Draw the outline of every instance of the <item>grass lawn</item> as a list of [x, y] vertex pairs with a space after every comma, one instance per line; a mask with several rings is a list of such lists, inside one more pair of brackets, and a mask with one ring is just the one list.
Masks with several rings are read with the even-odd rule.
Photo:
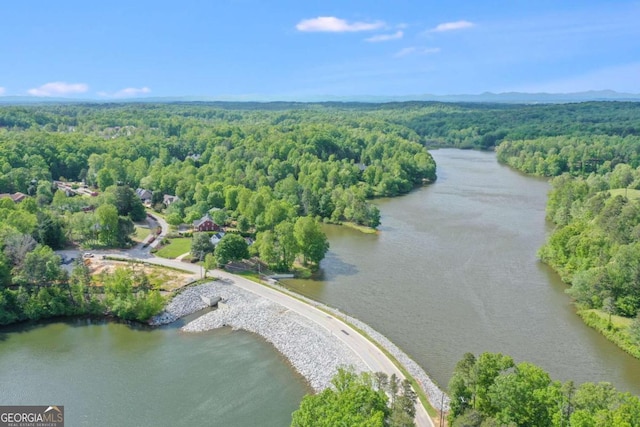
[[[632, 324], [633, 319], [615, 315], [611, 315], [611, 322], [614, 327], [621, 328], [627, 328]], [[589, 309], [584, 312], [591, 312], [595, 314], [603, 320], [608, 322], [609, 315], [603, 311], [595, 309]]]
[[376, 234], [377, 230], [373, 228], [367, 226], [361, 225], [351, 222], [345, 222], [342, 222], [342, 225], [359, 231], [366, 234]]
[[150, 215], [156, 216], [161, 218], [166, 219], [166, 216], [161, 212], [157, 212], [154, 210], [150, 208], [149, 208], [144, 209], [146, 210], [147, 214], [152, 214]]
[[612, 197], [614, 197], [618, 195], [625, 196], [630, 200], [633, 200], [640, 199], [640, 190], [634, 189], [614, 189], [609, 191]]
[[640, 346], [631, 336], [629, 328], [634, 319], [617, 316], [611, 316], [611, 325], [608, 323], [609, 315], [599, 310], [588, 309], [590, 310], [579, 310], [578, 313], [587, 325], [597, 330], [608, 339], [633, 356], [640, 359]]
[[165, 246], [161, 249], [155, 254], [160, 257], [172, 259], [190, 251], [191, 247], [191, 238], [173, 238], [168, 245]]
[[133, 240], [137, 242], [142, 242], [151, 232], [151, 230], [147, 227], [140, 226], [136, 225], [135, 228], [135, 233], [133, 237]]

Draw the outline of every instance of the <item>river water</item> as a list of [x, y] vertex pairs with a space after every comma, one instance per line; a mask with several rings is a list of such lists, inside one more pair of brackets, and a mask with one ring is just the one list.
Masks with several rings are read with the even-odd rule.
[[[446, 385], [457, 360], [466, 352], [501, 352], [538, 364], [559, 380], [610, 381], [622, 390], [640, 394], [640, 363], [584, 325], [574, 312], [560, 279], [535, 257], [549, 230], [543, 216], [548, 185], [544, 180], [525, 177], [497, 163], [494, 154], [471, 151], [439, 150], [432, 152], [438, 166], [438, 182], [399, 198], [378, 200], [383, 222], [379, 235], [366, 235], [343, 227], [327, 226], [331, 249], [323, 263], [321, 280], [292, 281], [287, 284], [297, 291], [360, 318], [392, 340], [426, 369], [439, 384]], [[0, 330], [0, 404], [64, 405], [69, 426], [100, 426], [124, 425], [157, 426], [219, 425], [224, 426], [288, 426], [291, 414], [309, 388], [272, 346], [253, 334], [223, 330], [191, 335], [178, 332], [177, 326], [154, 329], [134, 329], [121, 324], [102, 322], [95, 324], [76, 321]]]
[[64, 405], [67, 425], [95, 427], [132, 426], [229, 426], [245, 427], [252, 425], [280, 427], [291, 424], [291, 416], [304, 394], [310, 392], [304, 381], [272, 346], [256, 336], [245, 332], [233, 332], [227, 329], [195, 334], [180, 333], [176, 327], [153, 329], [134, 329], [122, 324], [103, 322], [94, 324], [81, 320], [61, 323], [51, 323], [30, 328], [20, 327], [16, 331], [0, 330], [0, 405]]
[[497, 163], [494, 153], [444, 149], [431, 152], [437, 164], [438, 181], [402, 197], [375, 201], [383, 215], [379, 235], [367, 235], [342, 227], [326, 226], [331, 248], [321, 267], [320, 279], [287, 281], [287, 286], [305, 295], [342, 310], [364, 321], [385, 335], [417, 361], [437, 382], [446, 387], [454, 366], [465, 352], [501, 352], [511, 355], [517, 362], [528, 361], [541, 366], [557, 379], [577, 381], [609, 381], [622, 390], [640, 394], [640, 363], [581, 322], [564, 291], [566, 287], [554, 272], [537, 260], [536, 253], [551, 229], [545, 221], [545, 205], [549, 184], [544, 180], [527, 177]]

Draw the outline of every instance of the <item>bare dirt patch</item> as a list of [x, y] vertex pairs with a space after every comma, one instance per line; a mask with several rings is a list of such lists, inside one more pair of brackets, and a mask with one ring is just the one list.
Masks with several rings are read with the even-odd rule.
[[137, 272], [146, 274], [152, 287], [161, 291], [170, 292], [183, 287], [198, 278], [192, 274], [178, 271], [155, 265], [135, 263], [128, 263], [123, 261], [119, 261], [104, 259], [92, 258], [87, 260], [89, 268], [94, 279], [95, 284], [98, 286], [102, 285], [100, 278], [101, 274], [112, 274], [118, 268], [131, 268]]

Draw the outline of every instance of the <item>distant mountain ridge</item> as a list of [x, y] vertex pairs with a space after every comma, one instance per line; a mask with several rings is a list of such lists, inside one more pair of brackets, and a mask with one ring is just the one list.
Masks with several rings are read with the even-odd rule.
[[391, 102], [426, 101], [449, 102], [505, 103], [522, 103], [526, 104], [537, 103], [562, 103], [596, 101], [640, 101], [640, 94], [624, 93], [608, 90], [592, 91], [569, 93], [539, 93], [511, 92], [499, 93], [485, 92], [481, 94], [469, 94], [439, 95], [431, 94], [396, 96], [317, 96], [311, 97], [304, 101], [311, 102], [325, 102], [329, 101], [346, 102], [368, 102], [372, 103]]
[[320, 95], [304, 96], [239, 95], [201, 96], [151, 97], [112, 99], [90, 99], [51, 97], [17, 96], [0, 96], [0, 104], [7, 104], [22, 105], [26, 104], [85, 103], [159, 103], [184, 102], [294, 102], [309, 103], [332, 102], [351, 102], [374, 103], [421, 101], [452, 102], [533, 104], [571, 103], [593, 101], [640, 101], [640, 94], [625, 93], [608, 90], [599, 90], [570, 93], [544, 93], [511, 92], [499, 93], [485, 92], [481, 94], [440, 95], [430, 94], [394, 96], [383, 96], [371, 95], [349, 96]]

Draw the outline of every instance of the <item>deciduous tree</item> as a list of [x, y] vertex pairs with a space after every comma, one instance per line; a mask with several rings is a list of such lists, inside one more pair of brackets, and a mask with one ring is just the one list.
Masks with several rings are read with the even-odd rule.
[[208, 234], [200, 232], [201, 233], [194, 233], [192, 238], [191, 245], [191, 254], [193, 258], [203, 261], [206, 255], [214, 251], [214, 246], [211, 242]]
[[240, 260], [248, 258], [249, 256], [248, 246], [246, 242], [240, 235], [233, 233], [226, 233], [215, 248], [215, 255], [218, 265], [222, 266], [233, 260]]
[[119, 238], [118, 217], [117, 209], [113, 205], [105, 204], [98, 207], [95, 212], [95, 217], [97, 221], [97, 229], [99, 241], [106, 246], [115, 246], [117, 243]]
[[319, 224], [313, 218], [307, 217], [299, 217], [296, 221], [294, 228], [294, 234], [305, 264], [309, 262], [313, 263], [317, 266], [324, 257], [329, 248], [329, 244], [327, 238], [320, 228]]
[[333, 427], [338, 426], [381, 427], [385, 426], [385, 419], [390, 412], [387, 406], [387, 399], [383, 391], [373, 389], [370, 382], [366, 378], [341, 369], [332, 381], [334, 388], [328, 388], [316, 395], [308, 395], [303, 398], [300, 408], [293, 413], [291, 427]]

